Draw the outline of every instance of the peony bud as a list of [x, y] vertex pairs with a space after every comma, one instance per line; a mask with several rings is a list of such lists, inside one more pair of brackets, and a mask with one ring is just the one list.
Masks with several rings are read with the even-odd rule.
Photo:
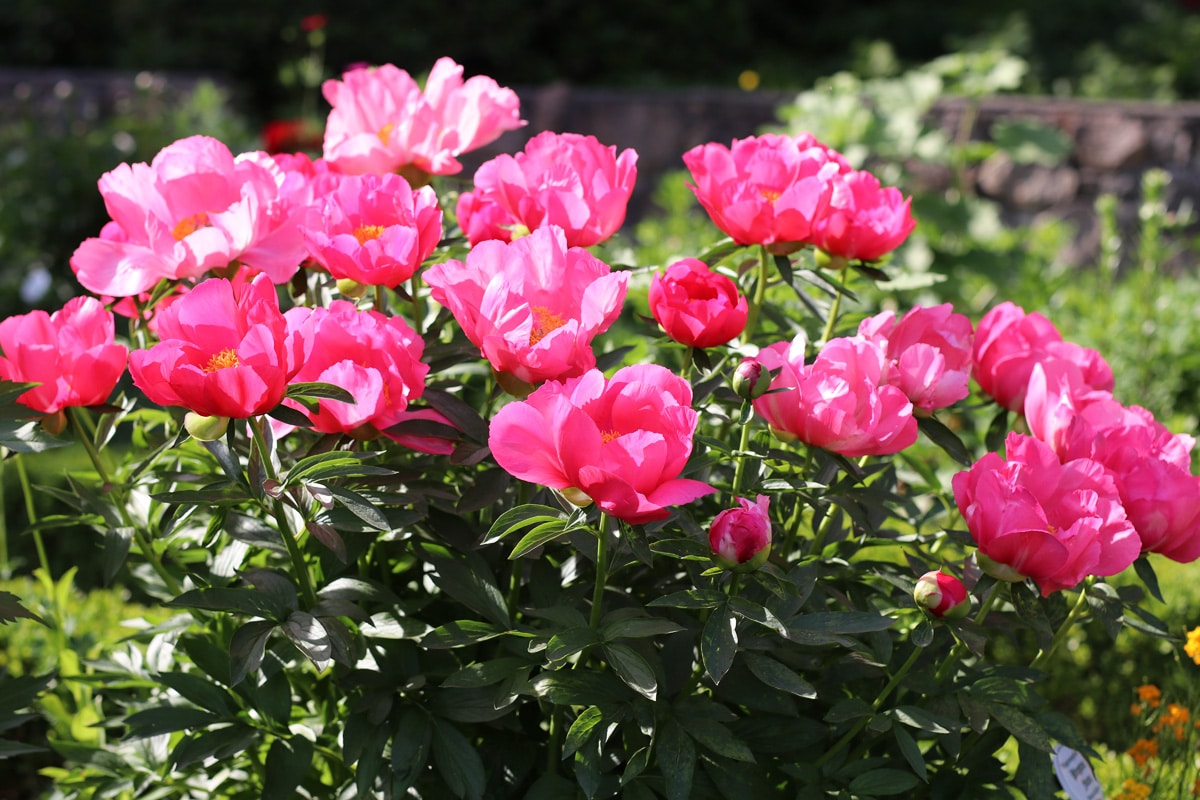
[[768, 511], [769, 499], [766, 495], [758, 495], [756, 503], [738, 497], [739, 507], [727, 509], [718, 514], [710, 527], [709, 538], [715, 562], [724, 568], [740, 572], [748, 572], [759, 568], [769, 556], [771, 545], [771, 523]]
[[184, 421], [184, 427], [192, 437], [199, 441], [216, 441], [225, 435], [229, 422], [229, 418], [221, 416], [206, 416], [190, 411], [185, 414]]
[[746, 357], [738, 364], [731, 381], [732, 387], [737, 395], [744, 400], [754, 400], [766, 393], [772, 381], [772, 375], [757, 359]]
[[935, 570], [927, 573], [919, 579], [913, 593], [913, 597], [917, 605], [924, 608], [934, 617], [956, 619], [966, 615], [970, 608], [970, 599], [966, 588], [958, 578]]

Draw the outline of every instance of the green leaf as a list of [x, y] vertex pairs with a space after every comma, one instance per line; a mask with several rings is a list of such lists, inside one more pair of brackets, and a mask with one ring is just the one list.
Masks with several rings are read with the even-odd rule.
[[545, 655], [548, 661], [554, 662], [567, 658], [600, 641], [597, 632], [587, 627], [573, 627], [559, 632], [551, 637], [546, 646]]
[[436, 570], [432, 577], [433, 581], [444, 591], [455, 599], [496, 624], [507, 628], [510, 624], [505, 597], [499, 589], [489, 566], [477, 552], [458, 553], [433, 545], [425, 544], [420, 547]]
[[971, 454], [959, 437], [947, 426], [932, 416], [919, 416], [917, 420], [919, 430], [925, 434], [928, 439], [939, 447], [948, 455], [963, 466], [970, 467], [973, 462]]
[[902, 755], [921, 781], [928, 782], [928, 777], [923, 754], [918, 744], [906, 730], [899, 726], [893, 726], [892, 731]]
[[519, 658], [511, 657], [504, 657], [489, 661], [472, 664], [448, 676], [441, 684], [442, 688], [479, 688], [493, 685], [528, 667], [529, 662]]
[[158, 682], [172, 689], [187, 700], [202, 708], [224, 717], [231, 717], [236, 714], [239, 707], [237, 700], [230, 693], [207, 677], [196, 673], [168, 672], [155, 675]]
[[0, 445], [15, 453], [33, 454], [69, 445], [74, 441], [70, 438], [59, 438], [51, 436], [43, 430], [38, 422], [28, 422], [17, 420], [0, 420]]
[[998, 120], [991, 126], [990, 135], [992, 141], [1016, 163], [1023, 164], [1038, 164], [1043, 166], [1052, 167], [1062, 163], [1074, 147], [1074, 141], [1061, 130], [1031, 119], [1006, 118]]
[[817, 690], [807, 681], [788, 667], [771, 657], [759, 653], [749, 652], [744, 654], [743, 658], [751, 673], [765, 684], [771, 687], [803, 698], [812, 699], [817, 697]]
[[289, 739], [277, 738], [271, 745], [266, 759], [264, 785], [262, 796], [263, 800], [292, 800], [296, 795], [296, 789], [303, 780], [311, 765], [314, 748], [312, 742], [302, 736], [294, 736]]
[[473, 407], [458, 397], [443, 390], [427, 387], [421, 396], [421, 401], [440, 413], [456, 428], [475, 442], [484, 443], [488, 441], [489, 430], [488, 424]]
[[726, 601], [726, 595], [718, 591], [711, 590], [691, 589], [673, 593], [653, 600], [646, 605], [653, 607], [664, 607], [693, 609], [714, 608], [720, 605]]
[[729, 608], [738, 616], [768, 628], [782, 636], [786, 637], [788, 633], [787, 627], [771, 613], [768, 609], [761, 605], [745, 599], [739, 596], [735, 596], [729, 600]]
[[391, 753], [393, 778], [393, 797], [403, 797], [420, 776], [429, 758], [433, 727], [427, 714], [418, 708], [406, 706], [399, 716], [392, 741]]
[[1003, 449], [1004, 441], [1008, 431], [1008, 417], [1009, 413], [1006, 408], [1000, 407], [996, 415], [990, 423], [985, 435], [985, 446], [992, 451], [999, 451]]
[[716, 608], [705, 623], [701, 638], [701, 653], [706, 672], [714, 683], [719, 683], [731, 667], [737, 652], [738, 640], [736, 629], [736, 619], [727, 605]]
[[643, 638], [669, 634], [684, 630], [683, 626], [670, 620], [659, 617], [635, 617], [620, 620], [604, 625], [600, 632], [601, 637], [606, 641], [611, 641], [623, 638]]
[[393, 529], [385, 515], [369, 501], [359, 493], [344, 488], [333, 486], [325, 486], [324, 489], [341, 503], [349, 511], [373, 529], [384, 532], [389, 532]]
[[667, 800], [690, 800], [696, 760], [695, 748], [690, 738], [673, 718], [667, 718], [655, 731], [655, 747], [658, 765], [664, 780]]
[[616, 643], [610, 643], [603, 646], [606, 659], [624, 683], [648, 699], [654, 701], [657, 695], [657, 681], [653, 668], [641, 655], [627, 645]]
[[281, 622], [290, 614], [291, 610], [284, 601], [274, 594], [252, 589], [230, 588], [204, 588], [189, 591], [170, 601], [168, 605], [187, 608], [192, 608], [215, 611], [236, 611]]
[[230, 646], [230, 686], [237, 686], [249, 673], [257, 670], [261, 664], [264, 657], [266, 643], [272, 631], [277, 627], [276, 623], [267, 621], [251, 621], [241, 626], [232, 636]]
[[350, 392], [333, 384], [320, 382], [299, 382], [288, 385], [286, 397], [293, 399], [329, 399], [351, 404], [356, 404], [356, 400]]
[[435, 768], [455, 796], [467, 800], [480, 800], [484, 793], [486, 776], [483, 764], [476, 750], [462, 733], [452, 725], [439, 719], [435, 719], [432, 744], [432, 751]]
[[280, 479], [282, 486], [287, 487], [312, 482], [324, 482], [331, 478], [340, 477], [389, 476], [396, 474], [394, 470], [363, 463], [379, 456], [379, 452], [354, 453], [343, 451], [330, 451], [301, 459]]
[[714, 266], [726, 258], [742, 249], [743, 246], [736, 243], [730, 238], [725, 238], [713, 246], [698, 258], [710, 267]]
[[204, 710], [180, 706], [162, 706], [137, 712], [127, 717], [124, 722], [131, 728], [126, 738], [137, 739], [177, 731], [204, 727], [221, 721], [220, 717]]
[[591, 706], [579, 714], [573, 722], [567, 733], [563, 746], [562, 758], [568, 758], [578, 750], [595, 734], [597, 726], [604, 720], [604, 714], [598, 706]]
[[795, 616], [789, 622], [789, 632], [796, 631], [843, 635], [858, 634], [886, 630], [894, 624], [894, 619], [874, 613], [845, 611], [847, 612], [822, 612]]
[[336, 579], [317, 591], [317, 596], [322, 599], [334, 599], [347, 600], [353, 602], [376, 602], [391, 605], [398, 603], [400, 599], [388, 587], [373, 579], [354, 576], [344, 576]]
[[948, 733], [959, 726], [952, 720], [943, 718], [917, 706], [905, 705], [890, 710], [888, 714], [907, 726], [931, 733], [940, 734]]
[[1161, 603], [1165, 602], [1159, 586], [1158, 580], [1153, 566], [1149, 560], [1148, 555], [1143, 554], [1133, 564], [1136, 573], [1152, 596]]
[[106, 528], [104, 539], [102, 562], [102, 574], [105, 585], [110, 585], [127, 558], [134, 535], [134, 528], [125, 526]]
[[1017, 708], [1001, 703], [987, 704], [987, 709], [990, 715], [1020, 741], [1025, 743], [1045, 752], [1053, 752], [1053, 743], [1044, 728], [1034, 719]]
[[854, 794], [870, 796], [884, 796], [905, 794], [921, 783], [920, 779], [914, 773], [892, 769], [876, 769], [860, 774], [851, 781], [848, 788]]
[[0, 590], [0, 624], [5, 624], [13, 622], [19, 618], [25, 618], [34, 620], [42, 624], [47, 625], [45, 621], [22, 605], [20, 598], [9, 592]]
[[13, 757], [36, 754], [49, 752], [47, 748], [37, 745], [14, 741], [0, 739], [0, 760]]
[[319, 670], [323, 670], [329, 663], [332, 657], [332, 648], [327, 631], [320, 621], [307, 612], [294, 611], [280, 627], [282, 631], [297, 649], [311, 661]]
[[434, 629], [424, 636], [420, 646], [431, 649], [448, 649], [460, 647], [491, 639], [504, 634], [506, 630], [491, 624], [474, 620], [458, 620]]
[[502, 539], [518, 530], [540, 524], [557, 520], [565, 520], [566, 516], [562, 510], [547, 506], [527, 504], [510, 509], [497, 518], [482, 541], [480, 545], [489, 545]]
[[561, 538], [567, 533], [566, 526], [566, 520], [555, 520], [539, 524], [519, 540], [507, 557], [511, 560], [517, 559], [546, 544]]

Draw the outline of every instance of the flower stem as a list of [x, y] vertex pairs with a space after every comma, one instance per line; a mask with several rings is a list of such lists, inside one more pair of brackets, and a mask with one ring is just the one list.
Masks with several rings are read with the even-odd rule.
[[1065, 640], [1076, 622], [1087, 606], [1087, 592], [1091, 585], [1091, 578], [1081, 590], [1075, 603], [1065, 620], [1056, 633], [1048, 647], [1040, 651], [1031, 664], [1031, 667], [1038, 668], [1050, 657]]
[[606, 586], [608, 565], [607, 514], [602, 513], [599, 518], [597, 542], [596, 569], [596, 578], [589, 621], [589, 628], [597, 629], [602, 616], [603, 596]]
[[760, 310], [763, 304], [769, 276], [769, 269], [768, 264], [774, 261], [764, 244], [760, 249], [758, 277], [753, 298], [751, 300], [746, 323], [742, 337], [743, 341], [750, 342], [753, 338]]
[[752, 433], [750, 423], [742, 425], [734, 478], [732, 486], [732, 495], [734, 500], [741, 495], [743, 481], [747, 462], [750, 458], [749, 451], [750, 441]]
[[843, 267], [841, 273], [838, 289], [835, 295], [827, 318], [826, 323], [821, 339], [821, 345], [828, 343], [834, 332], [839, 314], [843, 291], [847, 284], [848, 279], [849, 267]]
[[[288, 551], [307, 608], [312, 608], [317, 602], [315, 593], [308, 568], [286, 515], [286, 510], [281, 499], [275, 498], [273, 502], [273, 510], [281, 536]], [[268, 478], [274, 480], [276, 476], [271, 454], [266, 446], [261, 426], [267, 424], [263, 416], [248, 420], [254, 444], [260, 455]]]
[[[955, 644], [946, 658], [939, 667], [935, 677], [937, 682], [940, 683], [947, 678], [950, 672], [969, 649], [961, 638], [956, 638]], [[990, 612], [993, 605], [998, 596], [1002, 581], [997, 581], [992, 586], [982, 602], [980, 609], [974, 619], [975, 625], [982, 625]]]

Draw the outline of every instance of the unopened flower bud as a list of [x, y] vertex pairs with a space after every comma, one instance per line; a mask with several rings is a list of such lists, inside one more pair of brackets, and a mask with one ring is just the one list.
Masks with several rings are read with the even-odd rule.
[[756, 359], [747, 357], [742, 360], [736, 368], [731, 381], [734, 392], [741, 398], [745, 400], [753, 400], [763, 395], [769, 389], [772, 379], [769, 371]]
[[337, 280], [336, 285], [338, 292], [346, 298], [355, 299], [363, 297], [368, 287], [358, 281], [348, 278], [342, 278]]
[[67, 425], [67, 417], [61, 408], [57, 412], [43, 416], [40, 421], [40, 425], [42, 429], [51, 435], [56, 436], [60, 435], [65, 429]]
[[970, 599], [966, 588], [958, 578], [935, 570], [927, 573], [918, 580], [913, 593], [914, 601], [935, 617], [957, 619], [965, 615], [970, 610]]
[[215, 441], [225, 435], [230, 418], [218, 416], [205, 416], [190, 411], [185, 414], [184, 427], [192, 437], [200, 441]]
[[580, 489], [576, 487], [569, 487], [560, 491], [564, 499], [577, 507], [584, 508], [590, 506], [593, 502], [592, 498]]
[[714, 520], [710, 529], [709, 538], [714, 560], [719, 565], [727, 569], [739, 572], [748, 572], [759, 568], [769, 557], [771, 546], [771, 523], [768, 510], [769, 498], [759, 494], [755, 503], [738, 497], [739, 506], [721, 511]]

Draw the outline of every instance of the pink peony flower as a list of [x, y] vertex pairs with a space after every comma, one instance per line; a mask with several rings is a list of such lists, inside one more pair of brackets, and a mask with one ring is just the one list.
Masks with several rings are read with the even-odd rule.
[[966, 316], [954, 313], [949, 303], [929, 308], [913, 307], [897, 323], [894, 312], [886, 311], [862, 321], [858, 330], [858, 336], [878, 343], [885, 350], [887, 361], [885, 382], [901, 389], [919, 412], [927, 414], [937, 409], [947, 407], [969, 395], [972, 343], [972, 325]]
[[610, 380], [596, 369], [564, 382], [547, 382], [524, 400], [507, 404], [494, 416], [490, 428], [489, 447], [498, 464], [516, 478], [587, 497], [608, 514], [629, 523], [638, 524], [667, 518], [669, 506], [684, 504], [716, 490], [699, 481], [678, 477], [690, 456], [698, 416], [691, 406], [691, 385], [662, 366], [641, 364], [619, 369]]
[[925, 573], [918, 580], [913, 593], [914, 600], [918, 606], [926, 609], [933, 617], [956, 619], [965, 616], [970, 608], [970, 599], [966, 588], [960, 579], [937, 570]]
[[707, 348], [727, 343], [741, 334], [747, 322], [748, 302], [739, 292], [731, 279], [712, 270], [702, 260], [687, 258], [670, 265], [664, 273], [657, 273], [652, 280], [648, 296], [650, 309], [655, 319], [671, 339], [695, 348]]
[[463, 82], [463, 68], [447, 57], [436, 61], [422, 89], [408, 73], [388, 63], [375, 69], [363, 67], [347, 71], [341, 80], [329, 79], [321, 86], [324, 97], [332, 106], [325, 131], [324, 157], [341, 171], [350, 174], [397, 172], [401, 170], [426, 176], [457, 174], [463, 167], [456, 157], [492, 142], [505, 132], [525, 124], [519, 117], [519, 99], [511, 89], [503, 88], [490, 78], [477, 75]]
[[608, 239], [622, 226], [636, 177], [637, 152], [627, 149], [618, 156], [615, 146], [604, 146], [595, 137], [569, 133], [558, 134], [547, 131], [532, 138], [520, 154], [498, 156], [480, 167], [474, 177], [475, 191], [460, 201], [457, 210], [461, 226], [473, 245], [481, 241], [470, 236], [488, 236], [516, 223], [529, 230], [552, 225], [562, 229], [570, 246], [587, 247]]
[[128, 348], [115, 343], [114, 316], [96, 299], [82, 296], [71, 299], [59, 310], [51, 314], [39, 310], [5, 319], [0, 325], [0, 378], [16, 382], [37, 382], [42, 384], [25, 392], [17, 398], [18, 402], [36, 411], [51, 415], [67, 407], [99, 405], [105, 403], [125, 369], [128, 359]]
[[762, 350], [757, 358], [767, 370], [779, 370], [767, 393], [753, 401], [755, 412], [767, 421], [776, 435], [786, 438], [797, 438], [803, 442], [851, 457], [897, 453], [916, 441], [918, 430], [912, 404], [900, 389], [882, 382], [886, 363], [884, 350], [877, 344], [858, 337], [833, 339], [821, 351], [812, 364], [805, 365], [805, 342], [802, 334], [791, 343], [779, 342]]
[[98, 184], [111, 218], [99, 237], [86, 239], [77, 249], [69, 262], [82, 286], [99, 295], [128, 296], [147, 291], [163, 279], [176, 280], [199, 277], [208, 271], [242, 264], [267, 275], [275, 283], [285, 282], [295, 273], [304, 254], [301, 233], [289, 208], [282, 202], [275, 176], [252, 156], [235, 159], [226, 146], [213, 138], [194, 136], [177, 141], [158, 152], [151, 164], [123, 164], [102, 176]]
[[767, 245], [772, 252], [789, 253], [810, 242], [816, 221], [825, 214], [832, 195], [834, 175], [849, 168], [841, 157], [806, 134], [795, 137], [768, 134], [733, 141], [731, 149], [715, 143], [696, 146], [683, 155], [683, 159], [695, 182], [692, 190], [717, 227], [740, 245]]
[[327, 269], [334, 278], [351, 280], [364, 285], [394, 288], [411, 277], [437, 245], [441, 237], [441, 210], [433, 189], [427, 186], [414, 192], [404, 178], [395, 174], [379, 175], [348, 176], [308, 212], [304, 233], [305, 243], [313, 259]]
[[812, 238], [814, 244], [828, 254], [850, 260], [869, 261], [877, 260], [902, 244], [917, 224], [910, 212], [911, 198], [903, 198], [899, 190], [893, 187], [882, 188], [876, 176], [866, 171], [853, 171], [836, 177], [833, 183], [833, 192], [827, 212], [816, 221]]
[[1007, 460], [991, 452], [951, 480], [956, 503], [983, 556], [1037, 582], [1044, 597], [1058, 590], [1072, 588], [1089, 575], [1112, 576], [1130, 566], [1140, 553], [1143, 545], [1125, 513], [1113, 477], [1100, 463], [1087, 458], [1062, 462], [1047, 445], [1029, 436], [1011, 432], [1006, 441]]
[[609, 327], [619, 315], [626, 291], [628, 272], [611, 272], [609, 267], [582, 248], [568, 248], [562, 230], [549, 226], [508, 244], [496, 241], [483, 242], [469, 251], [465, 262], [449, 261], [429, 267], [423, 275], [434, 299], [449, 309], [468, 337], [497, 372], [508, 374], [529, 385], [578, 376], [596, 365], [590, 341]]
[[1191, 436], [1172, 434], [1144, 408], [1123, 406], [1108, 392], [1089, 388], [1077, 367], [1067, 362], [1050, 362], [1034, 366], [1024, 409], [1031, 433], [1049, 445], [1063, 461], [1086, 457], [1102, 463], [1111, 472], [1127, 516], [1141, 539], [1143, 552], [1156, 552], [1183, 564], [1200, 559], [1200, 478], [1191, 474], [1191, 451], [1195, 442]]
[[1112, 390], [1113, 376], [1111, 369], [1098, 352], [1063, 340], [1057, 328], [1041, 314], [1027, 312], [1010, 302], [1005, 302], [993, 308], [982, 317], [976, 328], [973, 350], [973, 375], [982, 390], [1010, 411], [1021, 412], [1034, 364], [1052, 359], [1071, 361], [1079, 367], [1086, 382], [1095, 389]]
[[737, 571], [748, 571], [759, 568], [770, 555], [772, 532], [769, 511], [769, 497], [759, 494], [755, 502], [737, 497], [738, 507], [725, 509], [716, 516], [709, 530], [709, 541], [715, 560], [720, 566]]
[[262, 276], [240, 287], [224, 279], [208, 279], [156, 315], [160, 342], [147, 350], [135, 350], [130, 357], [130, 371], [135, 383], [151, 401], [163, 406], [181, 406], [203, 416], [242, 418], [263, 414], [277, 406], [283, 398], [289, 379], [299, 365], [287, 349], [287, 325], [279, 308], [274, 286]]
[[460, 228], [472, 246], [484, 241], [495, 240], [511, 243], [513, 236], [513, 229], [520, 223], [498, 202], [493, 193], [482, 191], [475, 192], [464, 192], [460, 194], [456, 206], [456, 215]]

